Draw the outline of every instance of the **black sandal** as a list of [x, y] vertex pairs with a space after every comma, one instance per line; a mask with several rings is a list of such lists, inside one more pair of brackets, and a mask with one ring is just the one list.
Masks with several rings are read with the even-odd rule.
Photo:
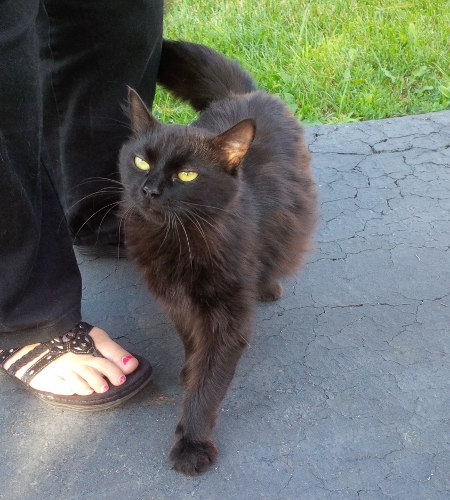
[[[127, 375], [125, 383], [119, 386], [112, 386], [104, 393], [95, 393], [86, 396], [74, 395], [60, 395], [34, 389], [29, 385], [32, 379], [47, 366], [65, 353], [70, 352], [77, 354], [89, 354], [99, 358], [104, 356], [96, 349], [95, 344], [89, 333], [93, 327], [87, 323], [81, 322], [63, 336], [40, 344], [16, 361], [6, 370], [4, 366], [5, 362], [18, 352], [22, 347], [5, 350], [0, 353], [0, 367], [15, 379], [23, 384], [27, 390], [44, 402], [54, 406], [77, 411], [92, 411], [109, 409], [119, 405], [133, 396], [147, 385], [151, 377], [152, 367], [146, 359], [133, 354], [139, 363], [138, 369]], [[14, 376], [20, 369], [40, 355], [46, 353], [28, 368], [20, 379]]]

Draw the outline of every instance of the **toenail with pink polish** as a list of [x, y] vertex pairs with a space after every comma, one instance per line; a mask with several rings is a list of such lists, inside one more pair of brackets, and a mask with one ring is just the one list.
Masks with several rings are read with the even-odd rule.
[[134, 358], [132, 357], [134, 356], [129, 355], [125, 356], [122, 360], [123, 364], [125, 365], [132, 359]]
[[125, 382], [126, 378], [123, 374], [119, 379], [119, 384], [121, 384]]
[[102, 391], [105, 392], [109, 389], [109, 387], [107, 384], [102, 387]]

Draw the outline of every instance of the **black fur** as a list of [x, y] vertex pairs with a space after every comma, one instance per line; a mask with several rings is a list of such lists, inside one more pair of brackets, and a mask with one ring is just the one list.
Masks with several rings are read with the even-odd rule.
[[[310, 170], [310, 157], [304, 142], [300, 125], [280, 99], [258, 90], [251, 77], [236, 63], [203, 46], [186, 43], [164, 41], [159, 81], [178, 96], [188, 100], [201, 112], [197, 121], [189, 126], [161, 124], [152, 117], [136, 93], [130, 89], [130, 115], [134, 136], [122, 149], [120, 157], [121, 176], [126, 187], [124, 216], [126, 242], [130, 255], [139, 267], [150, 290], [167, 308], [185, 345], [186, 359], [180, 377], [186, 388], [183, 410], [170, 456], [175, 469], [193, 475], [206, 470], [215, 459], [217, 452], [212, 441], [212, 431], [216, 421], [218, 408], [227, 390], [242, 352], [250, 340], [257, 300], [276, 300], [283, 294], [279, 278], [294, 273], [310, 245], [316, 218], [316, 194]], [[177, 176], [180, 170], [195, 170], [199, 177], [190, 182], [180, 181]], [[149, 172], [140, 171], [133, 163], [136, 154], [150, 164]]]

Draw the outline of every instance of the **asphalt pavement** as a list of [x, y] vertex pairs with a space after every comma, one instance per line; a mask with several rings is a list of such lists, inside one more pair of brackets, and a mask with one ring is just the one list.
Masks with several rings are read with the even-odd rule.
[[450, 111], [425, 115], [339, 125], [306, 127], [306, 135], [313, 157], [313, 168], [320, 195], [321, 213], [315, 249], [298, 275], [283, 282], [285, 293], [280, 302], [259, 305], [253, 341], [242, 358], [228, 393], [221, 406], [214, 438], [220, 452], [216, 463], [205, 475], [189, 478], [172, 471], [168, 457], [184, 394], [177, 380], [183, 357], [182, 345], [167, 315], [148, 294], [132, 264], [126, 260], [78, 258], [84, 281], [83, 318], [106, 329], [127, 348], [148, 358], [154, 367], [153, 383], [119, 409], [95, 414], [77, 414], [47, 407], [0, 373], [0, 422], [2, 449], [0, 464], [0, 499], [246, 499], [449, 499], [450, 491]]

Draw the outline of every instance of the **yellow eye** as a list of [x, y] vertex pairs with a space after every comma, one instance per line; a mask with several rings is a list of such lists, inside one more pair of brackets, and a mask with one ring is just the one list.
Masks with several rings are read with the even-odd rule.
[[178, 177], [181, 181], [185, 182], [189, 182], [194, 180], [197, 178], [198, 174], [198, 173], [190, 171], [181, 171], [179, 172], [178, 173]]
[[138, 156], [135, 156], [134, 158], [134, 162], [137, 168], [146, 171], [150, 169], [150, 165], [144, 160]]

